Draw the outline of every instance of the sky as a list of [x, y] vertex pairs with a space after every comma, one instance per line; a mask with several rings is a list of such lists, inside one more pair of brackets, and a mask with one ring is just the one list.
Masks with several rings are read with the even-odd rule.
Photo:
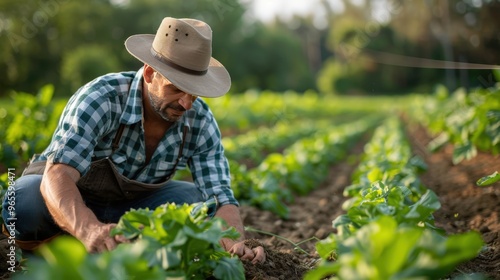
[[[326, 23], [326, 14], [320, 0], [247, 0], [242, 2], [247, 4], [249, 8], [248, 12], [250, 17], [266, 22], [270, 22], [277, 16], [282, 19], [285, 20], [291, 19], [294, 14], [304, 16], [310, 14], [314, 14], [314, 24], [318, 27], [323, 27]], [[328, 0], [335, 9], [341, 10], [343, 6], [340, 0]]]
[[[323, 0], [241, 0], [242, 3], [248, 5], [248, 16], [254, 19], [257, 19], [266, 22], [272, 21], [276, 16], [284, 20], [289, 20], [295, 15], [303, 16], [313, 14], [313, 23], [317, 28], [322, 29], [328, 26], [326, 17], [327, 15], [321, 2]], [[374, 15], [376, 17], [380, 16], [383, 21], [383, 17], [388, 17], [384, 12], [384, 6], [387, 2], [387, 0], [378, 0], [372, 2], [375, 8]], [[335, 12], [341, 12], [343, 9], [343, 5], [341, 0], [326, 0]], [[351, 0], [352, 3], [363, 2], [362, 0]]]

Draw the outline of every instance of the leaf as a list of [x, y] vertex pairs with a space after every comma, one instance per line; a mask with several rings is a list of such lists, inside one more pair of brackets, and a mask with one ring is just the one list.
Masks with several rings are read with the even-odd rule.
[[[326, 262], [321, 264], [321, 265], [310, 271], [306, 274], [304, 280], [308, 280], [327, 279], [331, 279], [326, 277], [328, 277], [338, 273], [338, 272], [341, 268], [340, 264], [336, 262]], [[337, 278], [332, 278], [335, 279]]]
[[410, 206], [410, 210], [405, 216], [406, 219], [418, 219], [419, 221], [423, 221], [427, 220], [429, 216], [431, 216], [433, 212], [439, 209], [441, 205], [437, 196], [432, 190], [428, 190], [414, 205]]
[[500, 173], [497, 171], [494, 172], [494, 173], [484, 177], [480, 178], [476, 183], [476, 185], [481, 187], [486, 186], [488, 186], [496, 182], [500, 181]]
[[49, 105], [52, 99], [54, 91], [54, 87], [52, 84], [48, 84], [48, 85], [43, 86], [39, 91], [37, 95], [37, 100], [39, 104], [40, 105], [44, 107]]
[[428, 144], [428, 148], [431, 152], [435, 152], [442, 148], [445, 144], [449, 142], [450, 138], [448, 134], [449, 133], [443, 132], [440, 135], [435, 138]]
[[461, 161], [470, 159], [476, 156], [477, 154], [477, 150], [475, 146], [470, 142], [467, 143], [463, 145], [455, 146], [453, 153], [453, 162], [455, 165], [461, 162]]
[[225, 279], [244, 280], [245, 278], [244, 270], [243, 266], [241, 262], [238, 258], [223, 257], [217, 261], [217, 265], [213, 272], [213, 276], [219, 279]]
[[417, 171], [421, 172], [426, 171], [428, 167], [424, 160], [418, 156], [415, 156], [410, 159], [409, 164], [417, 169]]
[[337, 248], [337, 243], [335, 235], [331, 234], [328, 237], [316, 243], [315, 247], [320, 257], [326, 260], [331, 260], [336, 258], [335, 252]]

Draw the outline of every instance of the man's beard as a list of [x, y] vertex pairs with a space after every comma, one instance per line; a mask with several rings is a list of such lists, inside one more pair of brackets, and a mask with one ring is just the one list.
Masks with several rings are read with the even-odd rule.
[[149, 100], [155, 112], [163, 119], [168, 122], [175, 122], [179, 120], [182, 116], [182, 115], [177, 116], [177, 115], [168, 114], [166, 110], [170, 108], [180, 112], [182, 112], [186, 111], [182, 106], [173, 104], [173, 102], [167, 104], [163, 111], [161, 107], [160, 107], [158, 98], [149, 92], [148, 91]]

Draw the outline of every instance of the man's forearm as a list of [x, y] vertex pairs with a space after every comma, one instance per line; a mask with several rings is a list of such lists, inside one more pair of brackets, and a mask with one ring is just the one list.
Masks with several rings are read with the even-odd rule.
[[73, 168], [63, 164], [54, 164], [48, 163], [45, 172], [41, 185], [41, 193], [46, 203], [48, 209], [57, 224], [65, 231], [78, 238], [84, 236], [86, 231], [94, 224], [99, 222], [93, 212], [86, 206], [76, 185], [76, 182], [80, 176], [79, 172]]
[[217, 211], [215, 216], [223, 219], [229, 225], [227, 226], [233, 227], [240, 233], [240, 237], [238, 241], [244, 240], [245, 238], [245, 232], [243, 224], [240, 215], [239, 209], [236, 205], [228, 204], [229, 205], [224, 205], [220, 207]]

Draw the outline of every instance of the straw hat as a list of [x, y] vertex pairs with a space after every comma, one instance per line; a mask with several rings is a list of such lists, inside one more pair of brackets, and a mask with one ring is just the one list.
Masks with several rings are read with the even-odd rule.
[[212, 57], [212, 31], [209, 25], [204, 22], [193, 19], [178, 19], [165, 17], [158, 29], [156, 35], [148, 34], [131, 35], [125, 42], [125, 46], [129, 53], [141, 61], [149, 65], [169, 80], [179, 89], [190, 94], [205, 97], [219, 97], [228, 92], [231, 85], [230, 75], [222, 64]]

